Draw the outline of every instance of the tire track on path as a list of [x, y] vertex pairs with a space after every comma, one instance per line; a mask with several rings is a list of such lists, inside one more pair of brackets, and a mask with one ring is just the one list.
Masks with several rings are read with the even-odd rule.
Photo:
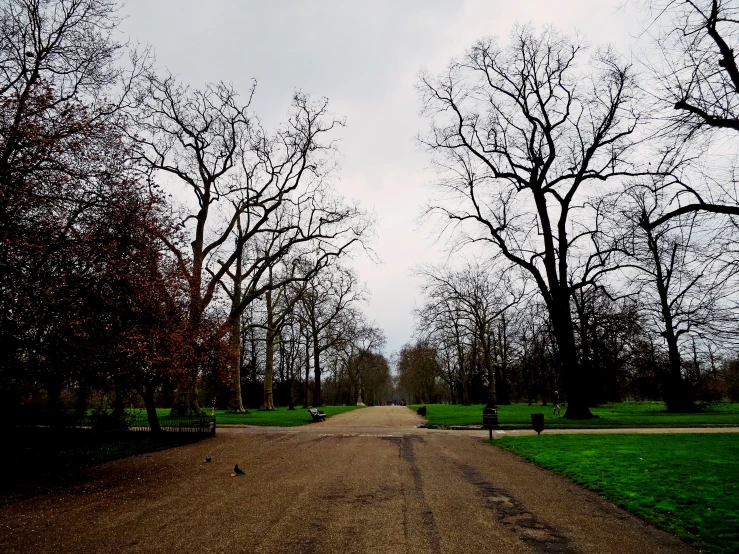
[[513, 534], [538, 554], [582, 554], [570, 542], [566, 535], [560, 530], [553, 527], [543, 521], [530, 511], [508, 491], [492, 484], [471, 466], [459, 463], [458, 468], [464, 479], [475, 487], [483, 497], [485, 505], [496, 514], [498, 521], [509, 527]]
[[397, 442], [403, 471], [411, 476], [411, 486], [403, 486], [404, 506], [404, 530], [409, 552], [414, 542], [411, 536], [412, 524], [408, 514], [414, 515], [421, 523], [425, 540], [423, 551], [437, 553], [441, 552], [441, 539], [434, 515], [425, 498], [422, 475], [414, 453], [414, 442], [424, 443], [423, 437], [405, 436], [399, 439], [391, 438], [384, 439]]

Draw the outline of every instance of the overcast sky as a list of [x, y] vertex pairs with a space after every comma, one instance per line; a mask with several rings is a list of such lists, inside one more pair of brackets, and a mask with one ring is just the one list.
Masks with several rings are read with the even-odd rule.
[[316, 97], [329, 97], [333, 113], [345, 117], [348, 126], [340, 132], [338, 188], [343, 195], [356, 199], [377, 216], [377, 237], [373, 245], [382, 262], [377, 265], [362, 257], [353, 262], [372, 295], [365, 313], [388, 335], [387, 353], [398, 350], [413, 333], [412, 309], [419, 301], [416, 281], [411, 274], [412, 268], [422, 263], [444, 261], [448, 254], [432, 240], [431, 228], [419, 226], [418, 218], [427, 195], [426, 185], [433, 179], [428, 156], [416, 143], [415, 137], [429, 125], [419, 114], [420, 104], [415, 87], [421, 68], [436, 74], [477, 39], [494, 34], [506, 40], [515, 23], [532, 23], [538, 27], [549, 24], [568, 34], [577, 33], [590, 44], [612, 44], [629, 57], [640, 25], [635, 10], [619, 8], [625, 0], [528, 0], [510, 1], [394, 0], [298, 0], [273, 2], [236, 0], [129, 0], [123, 10], [123, 29], [132, 41], [153, 46], [158, 66], [166, 68], [194, 87], [223, 79], [246, 94], [253, 78], [258, 82], [253, 108], [268, 128], [274, 128], [285, 115], [293, 92], [298, 89]]

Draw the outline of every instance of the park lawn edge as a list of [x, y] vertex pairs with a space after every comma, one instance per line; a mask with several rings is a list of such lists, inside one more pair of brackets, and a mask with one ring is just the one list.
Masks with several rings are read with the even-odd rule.
[[566, 475], [555, 470], [539, 462], [535, 459], [524, 454], [513, 451], [498, 443], [499, 439], [496, 438], [492, 439], [483, 439], [483, 442], [498, 448], [558, 477], [562, 478], [595, 494], [627, 512], [632, 516], [637, 518], [644, 523], [673, 535], [692, 546], [695, 541], [689, 537], [687, 539], [672, 530], [659, 527], [645, 516], [641, 514], [630, 511], [625, 503], [619, 499], [610, 497], [593, 487], [588, 483]]
[[669, 533], [690, 546], [704, 546], [693, 537], [684, 533], [681, 533], [679, 529], [671, 528], [665, 528], [660, 526], [646, 515], [631, 511], [626, 503], [620, 499], [612, 497], [593, 487], [587, 482], [581, 481], [574, 477], [568, 476], [544, 465], [538, 462], [533, 458], [510, 450], [501, 445], [495, 444], [498, 439], [486, 439], [483, 441], [522, 459], [527, 462], [532, 464], [541, 469], [553, 474], [587, 490], [597, 495], [618, 507], [644, 523], [662, 531]]
[[[217, 427], [231, 427], [235, 428], [242, 427], [298, 427], [314, 423], [308, 412], [309, 408], [297, 407], [293, 410], [288, 410], [286, 406], [279, 406], [273, 410], [249, 409], [245, 413], [231, 412], [224, 410], [217, 410], [214, 417], [209, 410], [204, 408], [202, 415], [209, 418], [215, 417]], [[326, 412], [326, 420], [336, 415], [363, 408], [365, 406], [323, 406], [316, 409]], [[157, 408], [160, 419], [168, 417], [169, 408]], [[271, 418], [270, 415], [283, 414], [287, 412], [295, 417], [289, 419]], [[249, 420], [257, 414], [257, 420]], [[299, 419], [301, 412], [306, 417]], [[221, 421], [225, 416], [226, 421]], [[145, 412], [141, 415], [145, 418]]]
[[[593, 419], [570, 420], [550, 415], [551, 406], [530, 405], [522, 403], [498, 406], [499, 422], [497, 428], [506, 430], [531, 429], [531, 421], [521, 413], [507, 414], [508, 410], [537, 412], [545, 414], [545, 429], [629, 429], [652, 428], [728, 428], [739, 427], [739, 404], [724, 402], [718, 405], [724, 409], [716, 409], [691, 413], [670, 413], [665, 410], [655, 410], [653, 406], [664, 403], [649, 401], [627, 401], [619, 403], [605, 404], [592, 408], [593, 412], [603, 411], [608, 413], [602, 417], [596, 414]], [[482, 429], [482, 404], [475, 404], [466, 406], [443, 404], [410, 404], [406, 406], [415, 412], [418, 407], [427, 406], [427, 415], [423, 417], [428, 428], [437, 428]], [[634, 421], [635, 414], [627, 411], [615, 415], [610, 412], [617, 411], [622, 407], [637, 408], [645, 407]], [[469, 410], [470, 414], [434, 414], [440, 408], [448, 412]], [[713, 417], [730, 420], [728, 421], [705, 421]]]
[[[616, 506], [641, 521], [645, 524], [674, 536], [686, 544], [703, 552], [716, 552], [711, 549], [711, 544], [702, 539], [700, 535], [692, 534], [684, 528], [679, 520], [670, 524], [666, 524], [657, 517], [650, 517], [649, 512], [638, 512], [632, 509], [624, 498], [599, 489], [595, 483], [579, 478], [575, 475], [568, 475], [539, 461], [532, 456], [508, 448], [499, 441], [503, 438], [514, 439], [522, 437], [499, 437], [492, 439], [482, 439], [483, 442], [517, 457], [547, 472], [564, 479], [595, 494]], [[613, 437], [630, 436], [646, 436], [638, 433], [628, 433], [616, 435], [608, 435]], [[680, 434], [676, 435], [667, 433], [658, 435], [679, 437], [684, 435]], [[698, 433], [686, 433], [686, 435], [701, 435]]]

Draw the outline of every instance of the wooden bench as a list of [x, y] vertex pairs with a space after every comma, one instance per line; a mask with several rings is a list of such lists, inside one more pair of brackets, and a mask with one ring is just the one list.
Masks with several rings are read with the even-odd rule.
[[314, 422], [318, 422], [323, 421], [326, 419], [326, 414], [322, 412], [315, 408], [308, 410], [312, 417], [312, 421]]

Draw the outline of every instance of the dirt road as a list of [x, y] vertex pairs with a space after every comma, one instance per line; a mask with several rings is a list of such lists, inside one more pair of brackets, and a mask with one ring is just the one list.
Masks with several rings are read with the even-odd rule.
[[[347, 553], [354, 552], [425, 553], [447, 552], [472, 553], [686, 553], [694, 551], [671, 536], [655, 530], [589, 492], [472, 437], [414, 429], [420, 418], [404, 407], [376, 407], [350, 412], [301, 428], [279, 429], [249, 428], [219, 429], [217, 437], [196, 444], [92, 467], [80, 482], [58, 491], [0, 507], [0, 552], [58, 553], [147, 552], [300, 553]], [[246, 477], [230, 477], [234, 462], [246, 471]], [[202, 463], [206, 455], [213, 457], [211, 463]]]

